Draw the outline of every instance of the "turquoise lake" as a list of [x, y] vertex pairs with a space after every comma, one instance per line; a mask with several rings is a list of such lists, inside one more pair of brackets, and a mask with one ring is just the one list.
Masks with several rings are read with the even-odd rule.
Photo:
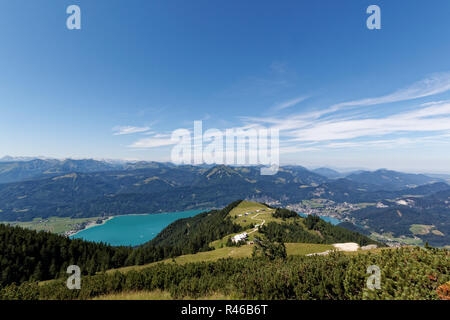
[[[336, 225], [340, 223], [342, 222], [338, 219], [331, 217], [323, 216], [319, 216], [321, 219], [334, 225]], [[303, 217], [307, 217], [307, 215], [303, 213], [298, 213], [299, 215]]]
[[[111, 245], [118, 246], [122, 245], [127, 246], [134, 246], [142, 244], [152, 239], [163, 229], [171, 223], [179, 219], [191, 217], [205, 210], [190, 210], [192, 211], [175, 212], [152, 214], [133, 215], [117, 216], [102, 225], [92, 227], [81, 231], [69, 238], [82, 239], [95, 242], [103, 242]], [[322, 219], [335, 225], [341, 222], [337, 219], [328, 217], [321, 217]], [[299, 213], [300, 216], [306, 217], [304, 213]]]
[[168, 225], [176, 220], [193, 216], [205, 210], [190, 210], [192, 211], [174, 212], [153, 214], [131, 215], [121, 216], [115, 217], [102, 225], [92, 227], [81, 231], [69, 238], [82, 239], [95, 242], [103, 242], [111, 245], [118, 246], [122, 245], [129, 246], [134, 246], [142, 244], [152, 239], [163, 229]]

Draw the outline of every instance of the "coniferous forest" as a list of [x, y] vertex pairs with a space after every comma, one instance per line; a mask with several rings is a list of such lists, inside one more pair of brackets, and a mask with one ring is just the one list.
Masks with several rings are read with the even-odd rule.
[[[27, 281], [33, 281], [53, 279], [65, 275], [68, 265], [78, 265], [84, 274], [93, 274], [97, 272], [119, 267], [144, 264], [179, 255], [209, 250], [208, 243], [229, 233], [239, 231], [240, 227], [232, 223], [224, 217], [240, 202], [236, 201], [223, 209], [203, 213], [191, 218], [176, 221], [163, 230], [157, 237], [143, 246], [135, 247], [117, 247], [70, 238], [42, 231], [38, 232], [17, 227], [13, 227], [0, 224], [0, 267], [1, 273], [0, 286]], [[186, 236], [186, 225], [192, 226], [188, 229], [190, 235]]]
[[[172, 263], [166, 264], [159, 264], [137, 271], [105, 273], [83, 277], [80, 291], [67, 289], [65, 279], [58, 280], [39, 285], [35, 282], [26, 282], [19, 285], [9, 285], [0, 290], [0, 299], [88, 299], [103, 295], [121, 292], [162, 290], [170, 292], [173, 298], [191, 297], [197, 298], [213, 293], [220, 293], [236, 299], [325, 299], [333, 300], [376, 299], [449, 299], [446, 284], [450, 279], [449, 250], [430, 248], [403, 248], [396, 250], [384, 250], [379, 254], [363, 254], [351, 256], [340, 253], [333, 253], [327, 256], [316, 256], [310, 257], [294, 256], [283, 258], [270, 259], [264, 256], [240, 259], [222, 259], [216, 262], [204, 262], [181, 265]], [[382, 271], [380, 290], [370, 290], [366, 284], [368, 278], [367, 267], [371, 265], [378, 265]]]

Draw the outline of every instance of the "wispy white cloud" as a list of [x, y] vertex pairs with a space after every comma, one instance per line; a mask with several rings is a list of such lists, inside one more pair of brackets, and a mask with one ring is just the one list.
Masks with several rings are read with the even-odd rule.
[[[362, 112], [362, 107], [423, 98], [450, 91], [450, 73], [440, 73], [389, 94], [383, 96], [352, 101], [336, 104], [328, 108], [312, 112], [292, 113], [286, 116], [254, 117], [241, 117], [242, 126], [233, 128], [245, 130], [271, 127], [280, 130], [280, 153], [285, 154], [341, 149], [370, 148], [396, 148], [408, 145], [412, 146], [422, 143], [439, 143], [445, 145], [450, 145], [450, 100], [442, 100], [424, 103], [416, 103], [395, 113], [391, 112], [387, 114], [368, 117], [367, 113]], [[119, 132], [129, 133], [144, 132], [150, 136], [135, 141], [130, 147], [139, 149], [169, 146], [175, 144], [171, 139], [170, 134], [150, 132], [149, 128], [123, 127]], [[309, 97], [302, 96], [276, 105], [270, 109], [278, 111], [290, 108], [302, 102]], [[347, 108], [352, 108], [352, 112], [336, 112]]]
[[[384, 135], [396, 133], [408, 133], [450, 131], [450, 103], [440, 105], [436, 105], [408, 112], [399, 113], [391, 116], [380, 118], [345, 120], [338, 120], [316, 121], [309, 127], [290, 131], [290, 135], [297, 141], [326, 141], [350, 139], [365, 137], [378, 137]], [[439, 119], [435, 118], [439, 115]]]
[[130, 134], [141, 133], [146, 132], [150, 130], [150, 127], [145, 127], [127, 126], [117, 126], [113, 128], [114, 133], [112, 134], [117, 135], [125, 135]]
[[[349, 107], [361, 107], [423, 98], [450, 91], [450, 73], [440, 73], [384, 96], [358, 100], [337, 104], [325, 109], [313, 112], [292, 114], [282, 117], [277, 116], [267, 117], [246, 117], [240, 119], [248, 126], [256, 124], [268, 126], [279, 129], [282, 142], [290, 145], [284, 150], [291, 151], [306, 149], [351, 148], [369, 146], [399, 146], [423, 142], [431, 142], [450, 143], [448, 139], [450, 132], [450, 100], [443, 100], [419, 104], [411, 106], [408, 110], [369, 118], [358, 108], [349, 114], [336, 111]], [[423, 137], [410, 138], [418, 135]], [[284, 105], [290, 106], [288, 102]]]
[[448, 91], [450, 90], [450, 72], [445, 72], [443, 73], [436, 73], [405, 88], [400, 89], [392, 93], [380, 97], [368, 98], [335, 104], [328, 109], [324, 110], [323, 113], [328, 113], [336, 111], [346, 107], [367, 106], [391, 103], [410, 100], [427, 97]]
[[302, 102], [308, 98], [308, 96], [303, 96], [280, 103], [276, 105], [271, 109], [274, 111], [280, 111], [294, 106]]

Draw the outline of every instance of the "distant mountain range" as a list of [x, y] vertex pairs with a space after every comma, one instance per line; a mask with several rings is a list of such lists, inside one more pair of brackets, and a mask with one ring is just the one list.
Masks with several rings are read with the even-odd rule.
[[427, 176], [440, 179], [446, 181], [444, 182], [450, 183], [450, 174], [441, 174], [429, 173], [431, 174], [426, 174]]
[[[0, 159], [0, 183], [17, 182], [27, 180], [41, 179], [47, 177], [53, 177], [61, 174], [72, 173], [86, 173], [102, 171], [127, 170], [166, 167], [176, 167], [172, 164], [149, 161], [96, 160], [92, 159], [83, 159], [79, 160], [69, 159], [62, 160], [42, 157], [17, 157], [5, 156]], [[419, 174], [411, 174], [382, 169], [375, 171], [366, 171], [360, 170], [344, 173], [325, 167], [309, 170], [302, 166], [283, 166], [292, 170], [312, 172], [328, 179], [333, 179], [346, 178], [350, 180], [362, 183], [367, 183], [378, 186], [383, 189], [399, 190], [408, 187], [441, 181], [446, 181], [450, 179], [450, 175], [440, 174], [431, 174], [427, 175]], [[214, 167], [212, 164], [208, 166], [198, 166], [201, 168], [209, 168]]]
[[134, 213], [142, 213], [216, 207], [220, 207], [236, 199], [256, 197], [275, 199], [289, 197], [302, 187], [308, 187], [326, 182], [326, 178], [300, 167], [282, 168], [276, 176], [260, 176], [259, 168], [251, 167], [232, 168], [225, 166], [217, 166], [210, 168], [187, 166], [174, 166], [158, 163], [147, 163], [145, 164], [135, 164], [131, 167], [127, 165], [127, 169], [99, 171], [83, 173], [70, 171], [57, 175], [53, 173], [49, 177], [12, 183], [0, 184], [0, 220], [28, 220], [35, 217], [60, 216], [80, 217]]
[[357, 182], [362, 183], [369, 183], [380, 187], [380, 189], [391, 190], [401, 190], [408, 186], [408, 188], [431, 183], [442, 181], [442, 179], [430, 177], [422, 174], [411, 174], [398, 172], [384, 169], [381, 169], [376, 171], [371, 172], [369, 171], [365, 171], [357, 173], [353, 173], [346, 176], [347, 179]]
[[319, 168], [312, 170], [314, 172], [330, 179], [334, 179], [341, 178], [345, 177], [345, 174], [329, 168], [321, 167], [323, 168]]
[[436, 174], [432, 175], [416, 174], [404, 173], [385, 169], [381, 169], [374, 171], [368, 171], [360, 170], [348, 173], [344, 173], [328, 168], [318, 168], [311, 171], [331, 179], [347, 178], [346, 179], [361, 183], [370, 184], [385, 190], [400, 190], [405, 188], [417, 186], [430, 183], [446, 181], [450, 176]]
[[[28, 221], [38, 217], [43, 218], [54, 216], [67, 217], [90, 217], [126, 214], [176, 211], [198, 209], [220, 208], [238, 199], [244, 199], [284, 206], [301, 203], [305, 200], [321, 199], [335, 203], [347, 203], [352, 204], [371, 203], [369, 207], [349, 213], [348, 219], [374, 232], [393, 232], [393, 236], [403, 235], [418, 236], [410, 230], [412, 224], [433, 225], [438, 231], [428, 234], [431, 241], [450, 244], [450, 207], [447, 193], [450, 188], [442, 179], [419, 174], [404, 173], [382, 169], [373, 172], [363, 171], [350, 174], [344, 178], [332, 169], [322, 168], [311, 171], [301, 166], [283, 166], [275, 176], [262, 176], [258, 167], [200, 166], [177, 166], [168, 163], [148, 162], [113, 162], [93, 160], [71, 160], [35, 159], [27, 161], [12, 161], [0, 162], [0, 221]], [[401, 206], [401, 218], [397, 219], [397, 206]], [[400, 199], [406, 203], [395, 203]], [[375, 208], [376, 203], [382, 204]]]
[[142, 161], [133, 162], [111, 161], [102, 161], [90, 159], [75, 160], [71, 159], [59, 160], [58, 159], [20, 158], [5, 157], [0, 159], [0, 184], [3, 183], [15, 182], [53, 177], [63, 174], [74, 173], [74, 172], [81, 173], [121, 170], [130, 170], [148, 168], [156, 168], [162, 165], [168, 167], [174, 166], [168, 163], [146, 162]]

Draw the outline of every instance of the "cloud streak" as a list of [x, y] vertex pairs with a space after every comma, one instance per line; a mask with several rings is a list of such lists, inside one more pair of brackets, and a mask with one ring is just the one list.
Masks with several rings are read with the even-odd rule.
[[[318, 152], [326, 150], [366, 148], [396, 148], [404, 146], [413, 146], [421, 143], [425, 144], [438, 143], [444, 146], [450, 144], [450, 100], [443, 100], [412, 105], [405, 111], [369, 117], [361, 111], [363, 107], [424, 98], [450, 91], [450, 73], [440, 73], [431, 76], [404, 88], [383, 96], [357, 100], [336, 104], [322, 110], [300, 113], [292, 113], [286, 116], [256, 117], [241, 117], [242, 126], [233, 128], [245, 130], [252, 128], [270, 127], [280, 130], [280, 154], [290, 154], [306, 152]], [[149, 132], [147, 127], [122, 127], [120, 132], [124, 134], [146, 131], [150, 136], [136, 141], [128, 147], [140, 149], [163, 147], [175, 144], [168, 134], [156, 134]], [[309, 97], [301, 96], [274, 106], [269, 110], [276, 111], [288, 109], [302, 102]], [[354, 108], [353, 112], [337, 112], [348, 108]]]
[[274, 111], [280, 111], [294, 106], [302, 102], [308, 98], [308, 96], [303, 96], [287, 101], [283, 102], [274, 106], [272, 109]]
[[[417, 143], [428, 143], [437, 142], [450, 144], [450, 100], [443, 100], [413, 105], [409, 110], [383, 116], [367, 118], [366, 114], [361, 113], [361, 107], [411, 100], [428, 97], [450, 91], [450, 72], [432, 75], [407, 87], [383, 96], [351, 101], [337, 104], [325, 109], [307, 113], [293, 114], [282, 117], [245, 117], [240, 119], [248, 125], [261, 125], [273, 127], [279, 129], [283, 144], [286, 151], [304, 150], [322, 150], [326, 149], [387, 146], [392, 145], [399, 146]], [[358, 108], [350, 114], [337, 112], [348, 108]], [[280, 105], [281, 107], [294, 105], [296, 101], [293, 100]]]
[[436, 73], [407, 87], [383, 96], [373, 98], [369, 98], [345, 102], [333, 105], [329, 109], [323, 110], [324, 114], [337, 111], [347, 107], [364, 106], [368, 106], [391, 103], [410, 100], [427, 97], [442, 93], [450, 90], [450, 72], [445, 72], [443, 73]]
[[114, 128], [113, 129], [114, 133], [112, 134], [117, 135], [126, 135], [130, 134], [141, 133], [146, 132], [150, 130], [150, 127], [145, 127], [125, 126], [118, 126]]

